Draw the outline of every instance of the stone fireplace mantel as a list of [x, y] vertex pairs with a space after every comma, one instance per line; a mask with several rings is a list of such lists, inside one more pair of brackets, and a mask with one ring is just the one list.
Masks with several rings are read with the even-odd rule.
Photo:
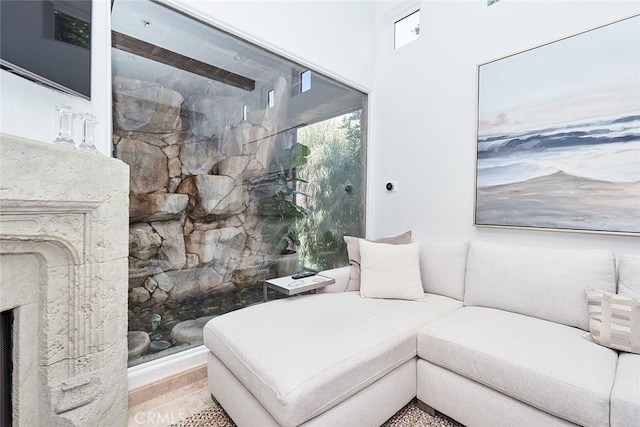
[[128, 239], [128, 209], [129, 175], [128, 166], [121, 161], [103, 156], [72, 150], [2, 134], [0, 138], [0, 311], [12, 310], [13, 316], [13, 342], [12, 407], [14, 426], [125, 426], [127, 421], [127, 341]]

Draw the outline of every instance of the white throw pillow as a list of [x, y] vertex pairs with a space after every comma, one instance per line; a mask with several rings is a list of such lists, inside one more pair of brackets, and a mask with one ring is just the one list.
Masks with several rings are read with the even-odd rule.
[[[344, 240], [347, 246], [349, 262], [351, 266], [350, 273], [350, 277], [346, 291], [354, 291], [360, 289], [360, 262], [359, 241], [364, 239], [350, 236], [344, 236]], [[395, 236], [384, 237], [373, 241], [373, 242], [394, 244], [404, 244], [411, 243], [412, 233], [410, 230], [402, 234]]]
[[361, 274], [360, 287], [361, 297], [370, 298], [405, 299], [410, 300], [424, 300], [424, 293], [421, 279], [419, 259], [419, 243], [397, 245], [382, 243], [375, 243], [360, 239]]

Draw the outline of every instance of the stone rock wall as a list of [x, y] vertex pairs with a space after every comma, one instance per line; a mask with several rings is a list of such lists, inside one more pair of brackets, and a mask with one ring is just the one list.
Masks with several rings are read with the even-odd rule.
[[236, 291], [260, 284], [262, 280], [273, 274], [272, 247], [261, 240], [262, 221], [256, 216], [257, 206], [251, 195], [251, 181], [265, 173], [281, 138], [277, 140], [278, 124], [286, 107], [286, 82], [282, 78], [276, 86], [277, 108], [270, 109], [259, 123], [238, 122], [237, 111], [241, 111], [241, 100], [215, 98], [192, 100], [193, 112], [180, 93], [163, 87], [159, 84], [115, 77], [113, 86], [114, 156], [130, 165], [129, 302], [129, 330], [148, 330], [150, 314], [164, 314], [163, 322], [169, 325], [190, 316], [194, 318], [212, 313], [204, 311], [189, 314], [185, 307], [212, 296]]

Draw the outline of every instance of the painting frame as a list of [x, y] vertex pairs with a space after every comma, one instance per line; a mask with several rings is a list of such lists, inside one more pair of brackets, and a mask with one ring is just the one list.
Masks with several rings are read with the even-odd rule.
[[474, 226], [640, 236], [640, 80], [636, 71], [640, 71], [640, 36], [631, 41], [627, 35], [640, 35], [640, 13], [635, 15], [477, 65], [476, 142], [474, 200]]

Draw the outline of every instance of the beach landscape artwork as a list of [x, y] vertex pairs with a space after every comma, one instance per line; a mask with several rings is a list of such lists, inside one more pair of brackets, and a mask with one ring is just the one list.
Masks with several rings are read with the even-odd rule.
[[503, 226], [640, 235], [640, 15], [638, 15], [536, 48], [478, 66], [478, 119], [475, 224], [479, 226]]

